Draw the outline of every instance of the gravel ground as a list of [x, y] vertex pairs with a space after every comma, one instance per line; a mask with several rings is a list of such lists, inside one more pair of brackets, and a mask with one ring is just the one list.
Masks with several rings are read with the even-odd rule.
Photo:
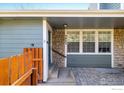
[[124, 69], [119, 69], [113, 68], [115, 69], [109, 68], [71, 68], [72, 71], [74, 75], [76, 83], [76, 85], [124, 85]]

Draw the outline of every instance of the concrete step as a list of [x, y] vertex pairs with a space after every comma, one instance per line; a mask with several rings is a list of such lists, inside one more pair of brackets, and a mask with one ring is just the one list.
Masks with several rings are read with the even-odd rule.
[[67, 68], [61, 68], [59, 72], [59, 73], [58, 77], [61, 78], [73, 78], [73, 75], [71, 69]]
[[[49, 76], [48, 81], [44, 83], [38, 85], [75, 85], [76, 83], [74, 77], [73, 79], [73, 74], [71, 70], [72, 69], [64, 68], [59, 68], [58, 73], [58, 78], [56, 78], [53, 76]], [[53, 73], [50, 74], [55, 75]], [[51, 72], [53, 72], [52, 70]], [[52, 68], [53, 68], [53, 67], [52, 66]], [[55, 68], [54, 67], [54, 69], [55, 69]], [[51, 70], [51, 69], [50, 68], [50, 70]]]
[[55, 66], [56, 65], [52, 64], [49, 69], [49, 74], [51, 74], [52, 73]]
[[49, 70], [49, 79], [58, 78], [59, 69], [58, 68], [56, 65], [52, 65]]

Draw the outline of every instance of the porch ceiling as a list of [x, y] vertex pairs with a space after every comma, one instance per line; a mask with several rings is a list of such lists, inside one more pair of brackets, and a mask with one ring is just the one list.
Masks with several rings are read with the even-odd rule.
[[63, 28], [63, 24], [67, 24], [68, 26], [68, 28], [72, 29], [76, 28], [75, 29], [79, 28], [77, 29], [94, 29], [98, 28], [100, 29], [104, 29], [109, 28], [107, 29], [114, 28], [124, 28], [124, 17], [50, 17], [49, 19], [48, 17], [48, 22], [50, 23], [52, 27], [59, 28]]

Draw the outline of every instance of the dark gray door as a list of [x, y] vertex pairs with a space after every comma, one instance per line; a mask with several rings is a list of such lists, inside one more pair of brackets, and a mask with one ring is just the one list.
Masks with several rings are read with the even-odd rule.
[[97, 68], [101, 67], [106, 68], [110, 68], [111, 66], [111, 55], [67, 55], [67, 66], [70, 67], [97, 67]]
[[48, 57], [49, 65], [51, 65], [51, 33], [52, 32], [48, 31]]

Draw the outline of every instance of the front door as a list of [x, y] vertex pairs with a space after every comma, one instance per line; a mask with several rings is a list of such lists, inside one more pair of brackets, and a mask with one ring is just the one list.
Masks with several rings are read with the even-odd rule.
[[48, 56], [49, 60], [48, 58], [49, 64], [50, 66], [51, 64], [51, 33], [52, 32], [48, 31]]

